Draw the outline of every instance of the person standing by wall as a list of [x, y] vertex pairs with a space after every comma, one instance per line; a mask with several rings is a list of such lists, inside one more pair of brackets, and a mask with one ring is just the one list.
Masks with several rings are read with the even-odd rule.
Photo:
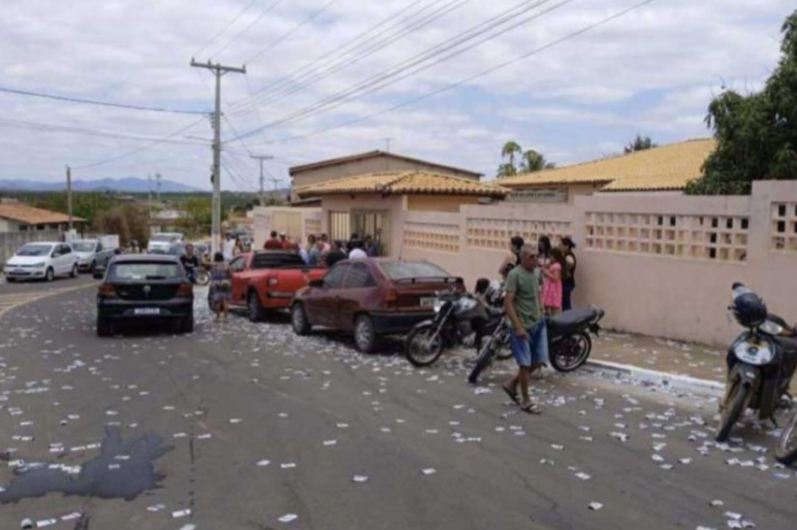
[[284, 248], [281, 242], [278, 238], [278, 234], [276, 230], [272, 230], [270, 234], [270, 238], [264, 243], [264, 250], [279, 250]]
[[562, 237], [560, 241], [559, 247], [562, 251], [564, 255], [564, 266], [562, 270], [562, 309], [566, 311], [572, 308], [572, 293], [576, 286], [575, 279], [575, 274], [577, 266], [577, 260], [574, 251], [576, 245], [570, 237]]
[[229, 266], [225, 261], [224, 256], [221, 252], [217, 252], [214, 256], [213, 265], [210, 272], [212, 297], [214, 306], [213, 308], [217, 322], [221, 320], [226, 321], [229, 313], [229, 304], [231, 296], [231, 272]]
[[505, 257], [499, 269], [499, 273], [502, 279], [506, 280], [507, 276], [511, 270], [520, 264], [520, 250], [524, 245], [525, 243], [523, 238], [519, 236], [515, 236], [510, 239], [510, 246], [509, 251]]
[[320, 260], [320, 252], [318, 248], [316, 237], [311, 233], [307, 238], [307, 258], [305, 261], [308, 266], [315, 267], [317, 266]]
[[235, 242], [232, 237], [231, 234], [227, 234], [226, 238], [222, 244], [222, 251], [224, 259], [229, 262], [233, 259], [234, 255]]
[[[537, 256], [534, 246], [524, 245], [520, 251], [520, 266], [514, 268], [507, 276], [506, 285], [505, 310], [511, 322], [510, 339], [512, 353], [518, 365], [518, 374], [501, 386], [522, 411], [532, 414], [540, 414], [541, 410], [538, 404], [532, 402], [529, 395], [529, 382], [531, 373], [544, 365], [548, 359], [546, 322], [541, 310], [539, 290], [540, 278], [537, 270]], [[518, 396], [518, 386], [520, 391]]]
[[361, 259], [367, 259], [368, 257], [367, 253], [363, 249], [363, 242], [359, 240], [355, 240], [351, 242], [352, 249], [349, 253], [348, 258], [352, 260]]
[[335, 240], [333, 249], [326, 257], [325, 263], [327, 267], [332, 267], [339, 261], [347, 259], [347, 256], [343, 249], [344, 243], [339, 240]]
[[548, 264], [542, 271], [543, 276], [542, 299], [545, 314], [550, 316], [560, 312], [562, 309], [562, 272], [564, 268], [564, 255], [558, 247], [551, 249], [550, 258]]

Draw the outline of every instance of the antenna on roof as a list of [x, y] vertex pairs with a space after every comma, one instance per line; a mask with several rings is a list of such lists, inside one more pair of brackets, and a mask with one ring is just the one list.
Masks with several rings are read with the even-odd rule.
[[385, 138], [381, 139], [385, 142], [386, 148], [386, 152], [389, 153], [390, 153], [390, 146], [392, 139], [393, 138], [387, 137], [389, 138]]

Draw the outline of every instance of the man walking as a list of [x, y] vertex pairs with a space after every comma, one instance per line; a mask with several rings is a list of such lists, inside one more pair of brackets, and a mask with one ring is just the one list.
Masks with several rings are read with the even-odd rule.
[[[548, 359], [546, 323], [541, 310], [539, 290], [540, 278], [537, 263], [536, 249], [531, 245], [524, 245], [520, 250], [520, 265], [509, 272], [506, 282], [505, 311], [511, 322], [510, 337], [512, 354], [518, 365], [518, 374], [503, 385], [503, 389], [515, 403], [519, 404], [522, 411], [532, 414], [541, 414], [540, 406], [530, 400], [529, 387], [530, 374], [544, 365]], [[520, 390], [520, 396], [518, 396], [518, 385]]]

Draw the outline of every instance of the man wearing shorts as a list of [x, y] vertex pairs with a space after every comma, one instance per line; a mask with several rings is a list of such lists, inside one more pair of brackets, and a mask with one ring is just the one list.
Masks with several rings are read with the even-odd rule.
[[[503, 385], [504, 390], [526, 413], [537, 414], [541, 412], [539, 405], [532, 403], [529, 394], [529, 386], [530, 374], [544, 365], [547, 361], [547, 330], [545, 320], [542, 315], [539, 292], [540, 278], [537, 263], [536, 249], [531, 245], [524, 245], [520, 251], [520, 265], [509, 272], [506, 282], [505, 310], [511, 324], [510, 334], [512, 354], [518, 365], [518, 374]], [[518, 386], [521, 391], [518, 397]]]

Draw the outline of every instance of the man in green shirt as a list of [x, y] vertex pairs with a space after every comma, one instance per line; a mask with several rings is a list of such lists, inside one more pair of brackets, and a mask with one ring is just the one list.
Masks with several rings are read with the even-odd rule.
[[[506, 285], [505, 310], [511, 323], [510, 338], [512, 353], [519, 367], [517, 375], [503, 385], [504, 391], [526, 412], [537, 415], [541, 412], [540, 407], [531, 401], [529, 394], [529, 381], [531, 372], [540, 368], [547, 362], [547, 332], [546, 323], [542, 313], [539, 293], [540, 279], [537, 263], [536, 249], [531, 245], [524, 245], [520, 251], [520, 266], [513, 269], [507, 276]], [[518, 397], [518, 385], [522, 394]]]

